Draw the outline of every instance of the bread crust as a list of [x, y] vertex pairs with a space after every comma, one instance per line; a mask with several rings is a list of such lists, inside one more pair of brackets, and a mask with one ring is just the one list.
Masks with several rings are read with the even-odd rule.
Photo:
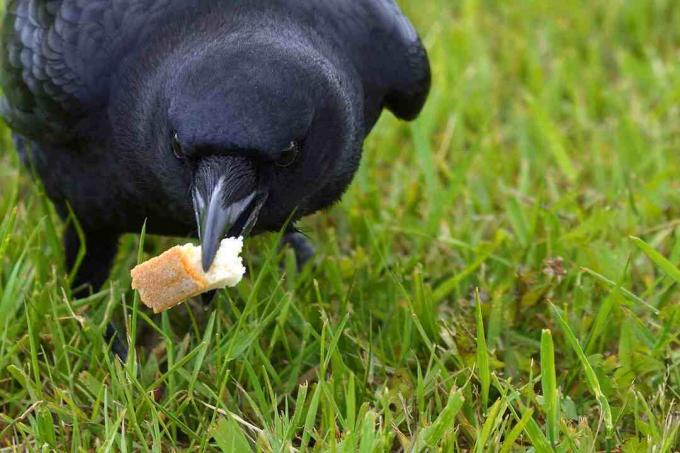
[[208, 282], [199, 270], [194, 268], [181, 246], [175, 246], [159, 256], [136, 266], [131, 272], [132, 280], [132, 288], [138, 290], [142, 302], [157, 314], [175, 306], [188, 299], [205, 291], [208, 286]]

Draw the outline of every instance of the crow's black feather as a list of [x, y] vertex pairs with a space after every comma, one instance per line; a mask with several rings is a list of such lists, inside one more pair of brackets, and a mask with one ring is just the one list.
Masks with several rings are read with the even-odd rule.
[[[1, 32], [0, 75], [4, 96], [0, 101], [0, 113], [13, 129], [22, 159], [36, 170], [60, 213], [66, 216], [71, 205], [87, 236], [106, 242], [89, 250], [107, 250], [103, 257], [87, 256], [85, 273], [100, 283], [119, 234], [138, 231], [146, 219], [149, 233], [185, 235], [196, 231], [191, 191], [200, 175], [224, 176], [236, 194], [256, 179], [269, 195], [253, 232], [280, 229], [285, 223], [328, 206], [339, 199], [357, 170], [363, 142], [385, 107], [402, 119], [413, 119], [422, 108], [430, 88], [430, 71], [427, 55], [414, 28], [392, 0], [9, 0]], [[302, 151], [296, 161], [284, 168], [275, 163], [291, 143]], [[73, 252], [73, 238], [69, 236], [69, 251]], [[184, 155], [176, 158], [178, 146]]]

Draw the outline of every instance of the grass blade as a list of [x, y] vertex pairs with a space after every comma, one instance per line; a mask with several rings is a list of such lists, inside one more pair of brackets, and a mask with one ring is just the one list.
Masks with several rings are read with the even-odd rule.
[[533, 409], [529, 409], [525, 411], [520, 420], [506, 436], [502, 446], [499, 453], [509, 453], [512, 449], [516, 441], [524, 430], [525, 430], [528, 423], [532, 420], [533, 413]]
[[541, 377], [543, 396], [543, 403], [546, 419], [547, 435], [553, 447], [555, 447], [559, 441], [559, 423], [560, 417], [559, 408], [560, 404], [556, 378], [554, 351], [554, 346], [550, 330], [544, 329], [542, 332], [540, 354]]
[[498, 399], [488, 411], [486, 420], [483, 425], [475, 446], [475, 451], [478, 453], [483, 453], [485, 448], [488, 444], [489, 438], [497, 418], [502, 417], [507, 407], [505, 401], [502, 399]]
[[596, 374], [588, 360], [584, 352], [572, 330], [560, 314], [558, 308], [551, 304], [552, 311], [554, 316], [561, 328], [569, 344], [577, 355], [582, 366], [589, 386], [600, 406], [606, 430], [609, 437], [613, 431], [613, 423], [611, 410], [608, 400], [602, 391], [599, 381]]
[[476, 307], [476, 330], [477, 334], [476, 339], [476, 344], [477, 348], [476, 353], [478, 371], [480, 382], [480, 390], [482, 402], [482, 407], [486, 410], [488, 403], [489, 393], [491, 377], [489, 361], [489, 355], [485, 337], [484, 326], [481, 308], [481, 300], [478, 288], [475, 293]]
[[253, 450], [250, 444], [242, 431], [240, 426], [230, 417], [221, 417], [214, 426], [211, 433], [221, 451], [226, 453], [237, 452], [252, 452]]
[[462, 407], [465, 400], [461, 389], [452, 389], [449, 395], [448, 400], [446, 405], [435, 421], [429, 426], [425, 428], [420, 432], [416, 441], [416, 446], [415, 451], [419, 451], [426, 446], [432, 447], [437, 446], [447, 432], [453, 429], [455, 425], [455, 418]]
[[680, 284], [680, 269], [663, 256], [652, 247], [639, 238], [632, 236], [630, 238], [636, 246], [646, 254], [662, 271], [676, 282]]

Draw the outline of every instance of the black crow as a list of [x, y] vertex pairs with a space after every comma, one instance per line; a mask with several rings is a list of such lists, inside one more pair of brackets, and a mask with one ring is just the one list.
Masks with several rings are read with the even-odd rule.
[[[0, 113], [12, 129], [21, 159], [39, 175], [60, 216], [67, 217], [72, 208], [85, 234], [87, 251], [76, 278], [76, 285], [88, 284], [98, 289], [107, 278], [121, 233], [138, 232], [146, 219], [148, 233], [183, 236], [197, 233], [203, 245], [203, 267], [209, 268], [221, 237], [271, 232], [338, 201], [357, 170], [364, 140], [385, 107], [401, 119], [412, 120], [421, 110], [431, 87], [428, 57], [414, 28], [392, 0], [8, 0], [2, 31]], [[72, 225], [65, 233], [66, 264], [73, 267], [80, 244]], [[292, 226], [286, 240], [302, 255], [309, 255], [309, 248]]]

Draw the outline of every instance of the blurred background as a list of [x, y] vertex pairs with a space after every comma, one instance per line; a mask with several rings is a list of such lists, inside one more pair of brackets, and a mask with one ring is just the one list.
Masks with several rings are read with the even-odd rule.
[[[208, 442], [198, 433], [215, 426], [215, 406], [255, 425], [259, 433], [240, 423], [216, 427], [265, 450], [282, 446], [354, 449], [363, 438], [374, 450], [483, 448], [543, 449], [553, 427], [560, 432], [552, 447], [575, 451], [619, 448], [629, 451], [670, 451], [678, 447], [680, 375], [680, 297], [677, 292], [680, 245], [680, 3], [676, 0], [572, 0], [567, 2], [504, 0], [399, 0], [429, 49], [433, 72], [433, 93], [419, 121], [404, 125], [386, 113], [367, 142], [361, 168], [345, 199], [329, 213], [305, 220], [301, 227], [320, 247], [314, 266], [298, 274], [286, 254], [285, 278], [276, 263], [276, 239], [270, 236], [251, 240], [246, 253], [253, 276], [233, 293], [219, 295], [217, 315], [175, 312], [153, 321], [140, 313], [138, 322], [156, 325], [165, 340], [139, 350], [141, 375], [134, 378], [106, 355], [98, 336], [106, 318], [123, 319], [133, 306], [128, 272], [137, 260], [138, 237], [125, 237], [108, 290], [87, 300], [66, 302], [58, 236], [61, 226], [40, 191], [19, 168], [6, 128], [0, 129], [0, 409], [0, 446], [14, 442], [88, 448], [105, 441], [117, 447], [169, 442], [176, 447], [205, 448]], [[551, 422], [540, 378], [541, 330], [554, 335], [559, 417]], [[176, 363], [163, 395], [153, 403], [142, 398], [164, 374], [159, 365], [167, 356]], [[178, 240], [147, 238], [142, 256], [151, 256]], [[164, 413], [161, 427], [140, 421]], [[22, 414], [37, 400], [45, 402], [23, 419]], [[65, 417], [69, 423], [43, 424], [54, 417]], [[446, 423], [442, 434], [425, 430]], [[577, 337], [580, 353], [568, 338]], [[485, 335], [476, 319], [478, 307]]]

